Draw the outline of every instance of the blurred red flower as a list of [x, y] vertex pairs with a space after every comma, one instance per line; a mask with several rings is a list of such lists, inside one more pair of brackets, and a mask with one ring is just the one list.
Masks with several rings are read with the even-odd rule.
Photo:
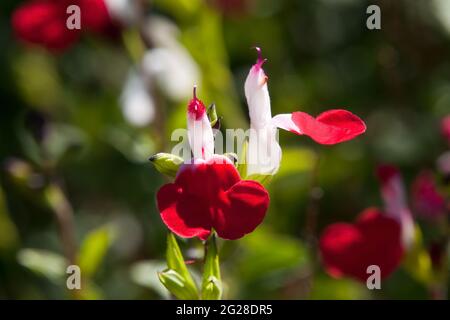
[[442, 119], [441, 124], [441, 131], [443, 136], [447, 141], [450, 145], [450, 115], [448, 115]]
[[61, 51], [67, 48], [77, 41], [80, 34], [80, 29], [69, 30], [66, 26], [66, 20], [67, 18], [66, 9], [72, 2], [65, 0], [36, 0], [34, 1], [29, 1], [23, 4], [15, 10], [12, 16], [12, 26], [17, 38], [27, 43], [38, 44], [43, 46], [51, 51]]
[[337, 277], [348, 276], [365, 283], [369, 275], [366, 268], [371, 265], [375, 265], [379, 266], [382, 279], [388, 277], [399, 265], [403, 256], [404, 251], [402, 241], [400, 224], [394, 219], [386, 215], [375, 208], [368, 208], [360, 214], [355, 223], [336, 223], [329, 226], [325, 229], [320, 239], [320, 250], [322, 258], [326, 271], [332, 276]]
[[[112, 34], [116, 28], [116, 24], [112, 20], [105, 4], [104, 0], [34, 0], [26, 2], [20, 6], [13, 12], [12, 19], [12, 27], [17, 38], [22, 41], [29, 44], [41, 45], [52, 52], [61, 52], [73, 45], [79, 38], [82, 31], [87, 31], [105, 34]], [[65, 26], [70, 15], [66, 9], [71, 5], [79, 5], [81, 14], [80, 18], [81, 24], [81, 29], [70, 29]]]
[[197, 159], [196, 164], [186, 164], [181, 167], [174, 182], [162, 186], [157, 194], [157, 204], [163, 221], [171, 231], [182, 237], [188, 238], [197, 236], [201, 239], [206, 239], [210, 233], [213, 227], [221, 238], [233, 240], [240, 238], [254, 230], [264, 219], [269, 203], [269, 194], [259, 182], [247, 180], [241, 180], [238, 172], [230, 160], [223, 156], [216, 155], [207, 160]]
[[438, 191], [435, 183], [434, 178], [432, 173], [428, 171], [423, 171], [418, 175], [413, 183], [412, 190], [412, 196], [414, 212], [419, 216], [424, 218], [433, 219], [437, 218], [445, 213], [445, 209], [446, 203], [445, 199]]

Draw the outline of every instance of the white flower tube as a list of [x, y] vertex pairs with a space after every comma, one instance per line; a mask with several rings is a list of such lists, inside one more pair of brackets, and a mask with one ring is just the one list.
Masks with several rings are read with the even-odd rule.
[[257, 49], [259, 56], [256, 64], [252, 66], [245, 82], [245, 94], [249, 110], [250, 122], [250, 128], [249, 143], [247, 153], [247, 175], [259, 174], [262, 175], [272, 175], [276, 173], [279, 167], [281, 159], [281, 149], [278, 143], [277, 137], [277, 128], [273, 125], [272, 120], [270, 98], [267, 83], [268, 78], [265, 74], [262, 65], [265, 61], [261, 56], [259, 47]]
[[403, 181], [399, 171], [391, 166], [385, 165], [378, 168], [378, 175], [381, 181], [381, 192], [385, 207], [385, 213], [398, 221], [402, 229], [402, 240], [405, 247], [410, 249], [413, 244], [415, 237], [415, 226], [410, 209], [407, 204]]
[[211, 125], [207, 115], [206, 108], [202, 101], [196, 97], [196, 87], [194, 87], [194, 94], [193, 99], [189, 102], [187, 112], [187, 118], [188, 136], [189, 142], [194, 159], [201, 159], [208, 160], [214, 155], [214, 137]]

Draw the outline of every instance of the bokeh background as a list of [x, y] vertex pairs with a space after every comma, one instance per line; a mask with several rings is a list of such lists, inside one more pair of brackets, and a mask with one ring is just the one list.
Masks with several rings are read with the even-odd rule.
[[[368, 127], [366, 134], [350, 142], [331, 147], [314, 145], [309, 138], [279, 133], [284, 154], [281, 169], [269, 186], [272, 201], [266, 220], [254, 233], [235, 242], [220, 242], [225, 298], [320, 299], [429, 299], [437, 286], [443, 293], [448, 284], [448, 265], [445, 246], [448, 236], [445, 218], [438, 223], [417, 219], [423, 234], [424, 248], [437, 248], [444, 267], [434, 265], [433, 253], [416, 263], [401, 267], [382, 284], [382, 290], [370, 291], [365, 286], [350, 279], [333, 279], [324, 272], [316, 250], [317, 237], [326, 225], [339, 221], [352, 221], [365, 207], [383, 206], [374, 169], [378, 163], [390, 163], [400, 167], [408, 191], [413, 180], [423, 170], [432, 170], [441, 192], [448, 192], [448, 180], [436, 165], [437, 158], [449, 148], [440, 131], [441, 118], [450, 113], [450, 2], [445, 0], [364, 1], [360, 0], [210, 0], [150, 0], [145, 20], [146, 50], [138, 31], [128, 28], [116, 39], [86, 36], [66, 52], [57, 54], [18, 42], [11, 29], [11, 13], [23, 1], [1, 0], [0, 8], [0, 298], [29, 299], [168, 299], [168, 293], [158, 282], [156, 271], [163, 270], [167, 229], [161, 221], [155, 205], [155, 193], [166, 180], [148, 161], [149, 156], [161, 151], [169, 152], [174, 143], [169, 140], [172, 130], [185, 127], [185, 109], [194, 83], [199, 85], [199, 97], [208, 104], [215, 102], [224, 128], [248, 128], [248, 118], [243, 86], [246, 75], [257, 56], [251, 46], [259, 45], [268, 61], [265, 65], [274, 114], [300, 110], [313, 114], [332, 108], [346, 108], [364, 119]], [[80, 295], [66, 290], [66, 261], [76, 261], [82, 267], [83, 289]], [[198, 274], [201, 269], [202, 248], [200, 240], [180, 240], [186, 257], [195, 261], [190, 267]], [[381, 30], [368, 30], [366, 9], [372, 3], [381, 7]], [[419, 273], [426, 272], [439, 273], [438, 281], [424, 281]]]

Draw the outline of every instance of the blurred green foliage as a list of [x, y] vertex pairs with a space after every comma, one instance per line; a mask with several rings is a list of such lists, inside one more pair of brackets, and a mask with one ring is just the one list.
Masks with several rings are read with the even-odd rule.
[[[243, 0], [245, 9], [223, 12], [212, 1], [192, 0], [154, 0], [149, 13], [170, 19], [179, 27], [178, 40], [190, 53], [200, 69], [199, 97], [208, 104], [214, 103], [224, 128], [248, 128], [243, 87], [245, 76], [257, 57], [251, 46], [262, 46], [274, 114], [301, 110], [315, 115], [329, 108], [347, 108], [367, 122], [368, 132], [355, 140], [332, 148], [314, 145], [309, 139], [280, 132], [283, 155], [281, 170], [270, 182], [271, 207], [263, 224], [254, 233], [236, 242], [219, 242], [224, 298], [346, 299], [371, 298], [430, 298], [429, 289], [418, 266], [420, 253], [384, 283], [381, 292], [373, 292], [350, 279], [336, 280], [325, 274], [314, 249], [317, 238], [324, 226], [337, 221], [350, 221], [367, 206], [381, 206], [378, 184], [373, 174], [374, 166], [381, 162], [390, 162], [400, 167], [408, 185], [422, 168], [434, 169], [436, 158], [447, 148], [439, 133], [439, 120], [450, 111], [450, 23], [440, 9], [443, 2], [426, 0], [376, 1], [382, 12], [382, 30], [369, 31], [366, 27], [366, 8], [372, 1], [334, 0]], [[0, 4], [0, 167], [0, 298], [27, 299], [85, 298], [152, 299], [168, 298], [168, 294], [157, 279], [157, 273], [164, 270], [167, 231], [156, 210], [155, 193], [166, 180], [146, 159], [158, 152], [169, 152], [175, 142], [169, 142], [172, 130], [185, 126], [185, 101], [173, 101], [157, 91], [157, 118], [148, 126], [137, 128], [128, 123], [120, 111], [119, 96], [128, 71], [144, 52], [135, 30], [128, 30], [116, 41], [87, 37], [65, 54], [53, 55], [39, 48], [22, 46], [13, 36], [10, 22], [11, 12], [23, 1], [3, 0]], [[76, 260], [82, 266], [83, 290], [79, 296], [66, 290], [65, 249], [58, 235], [58, 211], [62, 207], [46, 203], [44, 194], [49, 186], [55, 186], [66, 198], [74, 215]], [[203, 256], [200, 240], [179, 240], [185, 259], [194, 261], [189, 268], [198, 284]], [[311, 206], [311, 198], [315, 199], [318, 218], [313, 241], [306, 232], [306, 213]], [[423, 241], [425, 248], [441, 233], [421, 220], [420, 225], [426, 230]], [[439, 285], [447, 286], [448, 276], [444, 275], [436, 280]], [[318, 160], [316, 184], [310, 188]]]

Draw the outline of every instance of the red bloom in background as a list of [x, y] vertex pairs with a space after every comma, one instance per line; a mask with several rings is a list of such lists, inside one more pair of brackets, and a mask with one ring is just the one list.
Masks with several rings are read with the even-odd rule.
[[336, 223], [329, 226], [325, 229], [320, 239], [320, 249], [324, 265], [327, 272], [335, 277], [349, 276], [365, 283], [369, 275], [367, 273], [367, 267], [371, 265], [376, 265], [380, 267], [381, 274], [381, 278], [386, 278], [399, 266], [404, 252], [401, 236], [401, 228], [399, 223], [394, 219], [387, 216], [375, 208], [369, 208], [360, 214], [355, 223]]
[[264, 219], [269, 203], [269, 194], [260, 183], [248, 180], [241, 180], [239, 174], [233, 164], [225, 157], [216, 155], [207, 160], [197, 159], [196, 164], [186, 164], [181, 167], [174, 182], [162, 186], [157, 194], [157, 204], [163, 221], [171, 231], [182, 237], [188, 238], [197, 236], [201, 239], [206, 239], [210, 233], [213, 227], [221, 238], [233, 240], [240, 238], [254, 230]]
[[416, 178], [413, 184], [412, 189], [412, 196], [414, 211], [416, 214], [424, 218], [434, 219], [440, 217], [445, 213], [445, 209], [446, 203], [445, 199], [438, 191], [435, 183], [434, 178], [432, 173], [428, 171], [422, 171]]
[[441, 130], [442, 134], [449, 144], [450, 144], [450, 115], [448, 115], [442, 119], [441, 124]]
[[66, 26], [66, 20], [68, 16], [66, 12], [67, 7], [71, 4], [71, 1], [63, 0], [37, 0], [24, 3], [14, 11], [12, 18], [12, 26], [17, 37], [22, 41], [33, 44], [38, 44], [43, 46], [51, 51], [61, 51], [67, 48], [78, 40], [80, 34], [80, 30], [69, 30]]
[[82, 24], [81, 28], [83, 29], [86, 28], [86, 31], [92, 32], [104, 35], [108, 35], [115, 36], [120, 31], [119, 23], [112, 18], [107, 6], [107, 2], [104, 0], [75, 0], [74, 3], [79, 5], [82, 12], [81, 22]]
[[[104, 0], [33, 0], [24, 3], [15, 10], [12, 17], [12, 26], [15, 34], [18, 39], [26, 43], [40, 45], [53, 52], [61, 52], [68, 48], [78, 40], [82, 31], [86, 31], [110, 35], [117, 31], [117, 25], [111, 18]], [[70, 14], [67, 13], [67, 8], [71, 5], [79, 5], [81, 14], [81, 30], [75, 29], [68, 29], [66, 24]]]

